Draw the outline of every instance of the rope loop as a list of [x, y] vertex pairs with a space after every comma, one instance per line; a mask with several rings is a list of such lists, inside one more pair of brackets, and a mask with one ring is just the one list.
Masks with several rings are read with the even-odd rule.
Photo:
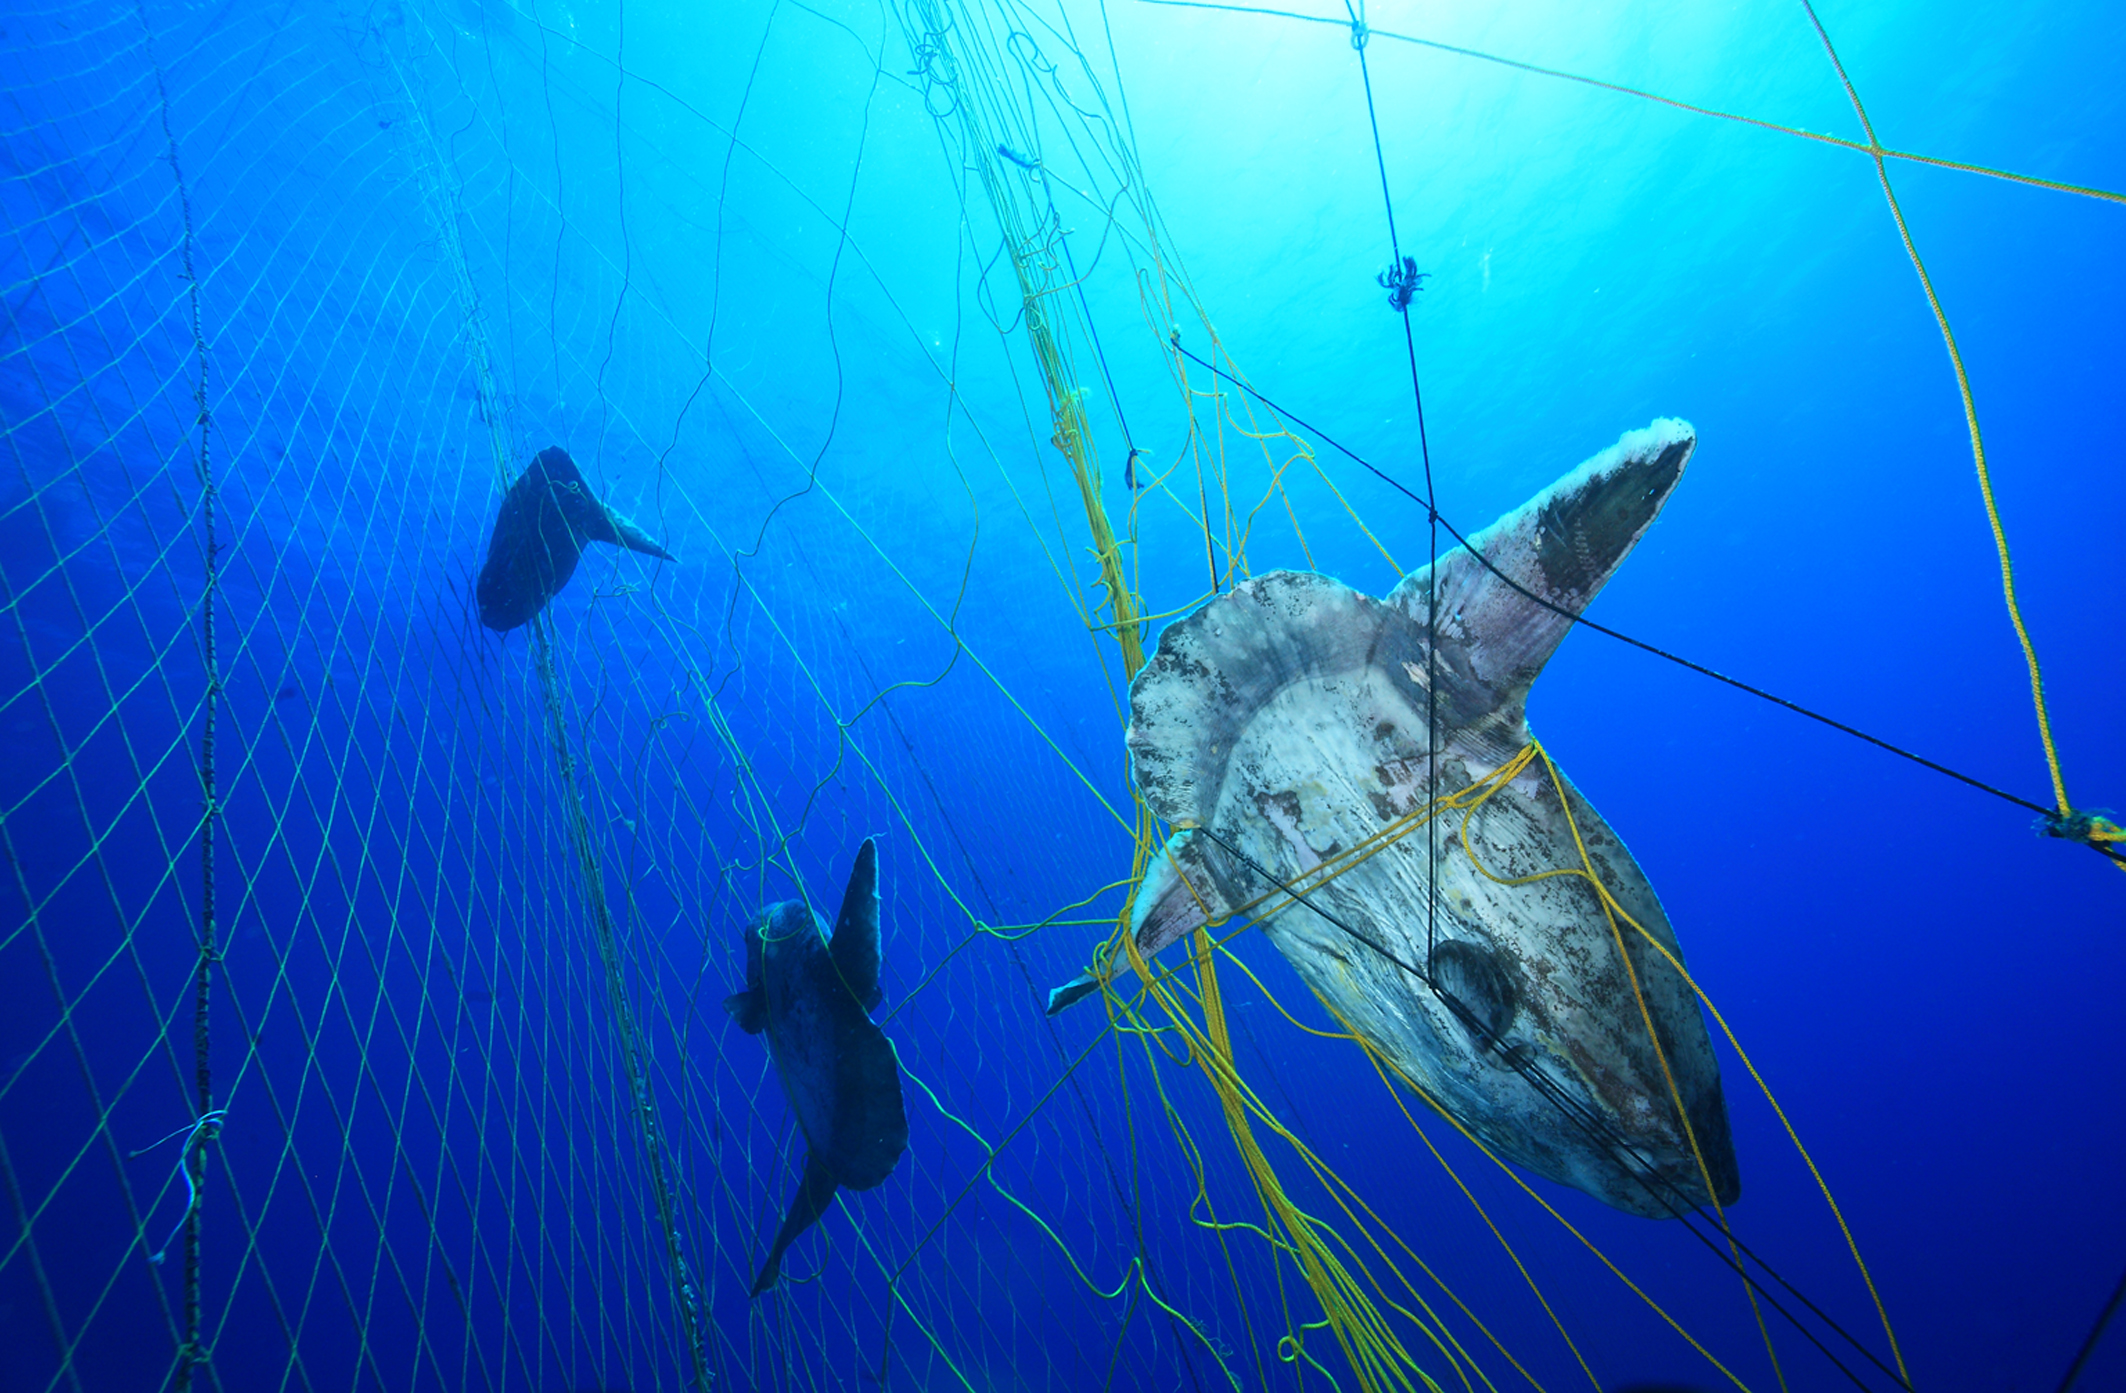
[[[199, 1192], [192, 1176], [190, 1163], [195, 1147], [207, 1145], [218, 1136], [219, 1127], [227, 1112], [226, 1107], [208, 1111], [187, 1127], [178, 1129], [147, 1148], [131, 1154], [136, 1157], [161, 1145], [181, 1133], [185, 1136], [176, 1164], [176, 1173], [185, 1183], [187, 1193], [185, 1206], [163, 1247], [148, 1255], [148, 1262], [159, 1267], [166, 1259], [170, 1246], [175, 1243], [198, 1208]], [[203, 1362], [205, 1357], [202, 1353], [194, 1362]]]

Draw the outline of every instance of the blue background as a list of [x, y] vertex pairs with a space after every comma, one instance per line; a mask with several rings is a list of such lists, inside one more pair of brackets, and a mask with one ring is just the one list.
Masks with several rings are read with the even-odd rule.
[[[572, 829], [579, 806], [612, 918], [723, 1386], [859, 1386], [936, 1387], [1217, 1387], [1324, 1383], [1276, 1357], [1280, 1277], [1261, 1241], [1192, 1223], [1210, 1210], [1261, 1216], [1204, 1079], [1111, 1036], [1097, 1002], [1046, 1024], [1040, 996], [1084, 965], [1131, 866], [1119, 661], [1083, 618], [1096, 602], [1081, 507], [1060, 458], [980, 164], [1054, 221], [1077, 371], [1147, 611], [1184, 610], [1206, 589], [1198, 464], [1244, 516], [1293, 452], [1214, 425], [1247, 399], [1198, 397], [1199, 458], [1165, 345], [1226, 354], [1262, 393], [1422, 493], [1403, 327], [1374, 279], [1397, 239], [1429, 277], [1410, 314], [1439, 507], [1468, 532], [1653, 416], [1685, 416], [1701, 440], [1685, 482], [1591, 617], [2043, 804], [2048, 782], [1947, 354], [1866, 154], [1408, 41], [1413, 36], [1853, 141], [1859, 125], [1799, 5], [1391, 5], [1366, 14], [1378, 153], [1349, 23], [1147, 4], [931, 13], [859, 4], [59, 5], [3, 23], [0, 478], [0, 819], [10, 872], [0, 933], [0, 1386], [157, 1387], [178, 1377], [182, 1263], [149, 1261], [185, 1210], [177, 1159], [193, 1104], [206, 555], [187, 244], [196, 264], [217, 509], [218, 925], [201, 1282], [216, 1387], [573, 1389], [683, 1387], [683, 1330]], [[2051, 1389], [2126, 1262], [2117, 998], [2126, 879], [2013, 806], [1594, 633], [1577, 633], [1535, 687], [1531, 724], [1648, 870], [1690, 959], [1830, 1184], [1924, 1389]], [[1888, 170], [1966, 359], [2071, 795], [2084, 806], [2126, 806], [2117, 558], [2126, 508], [2119, 203], [1893, 159]], [[912, 1149], [892, 1182], [844, 1202], [792, 1255], [799, 1282], [755, 1304], [745, 1292], [803, 1159], [763, 1051], [723, 1019], [749, 914], [802, 893], [826, 916], [865, 833], [884, 834], [887, 1026], [907, 1073]], [[2126, 189], [2126, 21], [2113, 6], [1827, 5], [1819, 11], [1886, 146], [2082, 185]], [[1237, 1061], [1272, 1114], [1328, 1162], [1546, 1388], [1587, 1379], [1459, 1187], [1349, 1046], [1309, 1038], [1229, 969]], [[503, 479], [551, 443], [681, 558], [666, 567], [597, 547], [551, 611], [552, 711], [526, 634], [488, 635], [466, 609]], [[1475, 1149], [1429, 1120], [1423, 1129], [1535, 1276], [1603, 1388], [1720, 1376]], [[1243, 566], [1313, 565], [1378, 594], [1425, 557], [1426, 524], [1410, 500], [1296, 426], [1315, 448], [1260, 518]], [[1770, 1108], [1723, 1045], [1749, 1244], [1879, 1354], [1880, 1328], [1833, 1218]], [[1738, 1281], [1685, 1234], [1532, 1185], [1752, 1388], [1777, 1387]], [[1144, 200], [1203, 315], [1145, 300]], [[1010, 61], [942, 88], [918, 53], [924, 31]], [[1307, 1025], [1327, 1020], [1259, 935], [1232, 948]], [[1775, 1320], [1792, 1388], [1850, 1386]], [[1038, 172], [968, 142], [958, 103], [993, 102], [994, 134]], [[1333, 1200], [1257, 1125], [1298, 1203], [1327, 1218]], [[1157, 485], [1131, 498], [1119, 475], [1131, 444]], [[2126, 1379], [2117, 1334], [2082, 1386]], [[1513, 1367], [1450, 1315], [1501, 1389]], [[1319, 1316], [1285, 1265], [1294, 1324]], [[1324, 1331], [1308, 1351], [1354, 1386]]]

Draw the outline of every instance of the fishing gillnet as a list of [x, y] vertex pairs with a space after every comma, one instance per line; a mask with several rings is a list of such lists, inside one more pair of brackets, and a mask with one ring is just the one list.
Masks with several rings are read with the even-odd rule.
[[[1611, 1380], [1654, 1340], [1674, 1366], [1759, 1387], [1824, 1375], [1824, 1342], [1876, 1387], [1902, 1374], [1826, 1212], [1805, 1267], [1867, 1359], [1718, 1237], [1689, 1253], [1598, 1214], [1565, 1231], [1393, 1078], [1354, 1104], [1320, 1105], [1312, 1079], [1375, 1072], [1273, 954], [1210, 940], [1150, 967], [1164, 999], [1115, 993], [1049, 1020], [1046, 993], [1090, 964], [1159, 841], [1121, 756], [1128, 680], [1162, 622], [1274, 566], [1336, 570], [1380, 592], [1425, 559], [1425, 514], [1246, 387], [1150, 190], [1119, 61], [1099, 10], [773, 5], [703, 15], [462, 2], [253, 15], [231, 8], [58, 7], [8, 20], [8, 587], [6, 836], [20, 910], [4, 941], [10, 1043], [0, 1107], [14, 1229], [3, 1265], [11, 1386], [644, 1387], [1564, 1386]], [[886, 875], [885, 1029], [899, 1052], [913, 1141], [891, 1184], [841, 1201], [758, 1302], [746, 1291], [805, 1159], [767, 1056], [722, 1010], [744, 973], [739, 933], [764, 902], [801, 897], [829, 920], [856, 844], [876, 832]], [[542, 618], [503, 637], [478, 624], [473, 582], [503, 488], [552, 444], [678, 561], [597, 547]], [[1801, 1312], [1783, 1326], [1726, 1263]]]

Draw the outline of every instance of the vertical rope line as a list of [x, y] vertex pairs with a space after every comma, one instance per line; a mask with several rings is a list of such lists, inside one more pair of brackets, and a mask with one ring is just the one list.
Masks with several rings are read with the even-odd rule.
[[184, 1221], [183, 1312], [184, 1340], [177, 1353], [175, 1387], [182, 1393], [192, 1388], [194, 1368], [208, 1359], [200, 1344], [202, 1315], [201, 1266], [206, 1148], [213, 1134], [210, 1053], [211, 969], [218, 957], [215, 888], [216, 827], [219, 818], [215, 758], [217, 713], [221, 687], [215, 643], [218, 554], [215, 505], [218, 497], [210, 457], [209, 363], [195, 260], [195, 231], [189, 194], [171, 121], [166, 76], [153, 50], [153, 35], [142, 0], [134, 7], [144, 32], [144, 47], [153, 69], [167, 160], [177, 189], [182, 224], [181, 275], [187, 287], [188, 312], [197, 372], [194, 400], [198, 437], [194, 464], [199, 487], [204, 570], [201, 604], [201, 639], [205, 681], [199, 770], [202, 788], [200, 827], [201, 889], [198, 949], [194, 980], [193, 1021], [195, 1105], [199, 1122], [186, 1139], [182, 1161], [192, 1194]]
[[[580, 869], [594, 937], [604, 971], [620, 1056], [668, 1261], [675, 1305], [687, 1346], [689, 1387], [705, 1391], [713, 1382], [707, 1363], [707, 1338], [700, 1290], [687, 1263], [664, 1136], [657, 1119], [648, 1048], [627, 990], [625, 970], [606, 892], [599, 849], [583, 804], [554, 661], [552, 632], [543, 616], [533, 622], [532, 649], [564, 804], [565, 829]], [[423, 110], [403, 70], [393, 66], [426, 145], [425, 181], [435, 222], [452, 268], [464, 321], [464, 339], [473, 365], [482, 419], [486, 425], [500, 485], [509, 486], [511, 470], [501, 399], [495, 381], [483, 313], [460, 235], [457, 197]]]
[[1881, 144], [1839, 56], [1809, 0], [1801, 2], [1867, 137], [1867, 146], [1904, 249], [1917, 274], [1951, 360], [1958, 387], [1984, 507], [1997, 552], [2005, 603], [2025, 661], [2039, 733], [2060, 819], [2068, 818], [2074, 811], [2067, 794], [2049, 717], [2040, 663], [2020, 609], [2009, 546], [1999, 512], [1967, 370], [1950, 325], [1903, 214], [1886, 170], [1887, 151]]
[[686, 1329], [692, 1388], [703, 1391], [711, 1387], [699, 1295], [686, 1259], [648, 1067], [648, 1050], [626, 989], [625, 973], [605, 889], [602, 865], [575, 775], [575, 759], [567, 736], [546, 618], [535, 617], [535, 660], [564, 798], [568, 835], [578, 860], [606, 982], [632, 1107], [638, 1119], [648, 1173], [673, 1275], [679, 1314]]
[[[2050, 774], [2059, 818], [2066, 819], [2072, 812], [2052, 735], [2037, 655], [2021, 616], [2006, 535], [1998, 513], [1970, 382], [1951, 327], [1912, 237], [1887, 173], [1885, 152], [1837, 52], [1809, 0], [1801, 3], [1829, 58], [1867, 138], [1880, 183], [1903, 246], [1917, 274], [1949, 354], [1956, 377], [1984, 505], [1997, 550], [2006, 605], [2025, 658], [2042, 746]], [[1862, 1269], [1901, 1376], [1909, 1382], [1910, 1374], [1878, 1291]]]
[[[1427, 800], [1436, 803], [1439, 799], [1436, 674], [1438, 595], [1439, 520], [1419, 376], [1406, 297], [1398, 302], [1420, 439], [1428, 526], [1426, 727], [1427, 731]], [[1358, 58], [1391, 245], [1391, 270], [1399, 275], [1404, 270], [1366, 52], [1370, 32], [1360, 10], [1347, 1], [1352, 46]], [[1436, 825], [1428, 821], [1426, 837], [1428, 880], [1426, 932], [1427, 936], [1426, 981], [1430, 983], [1437, 928], [1437, 886], [1439, 855]]]
[[[1437, 736], [1438, 560], [1439, 517], [1409, 311], [1407, 290], [1393, 301], [1401, 320], [1420, 438], [1428, 528], [1426, 709], [1428, 801], [1437, 804], [1440, 748]], [[1391, 276], [1415, 279], [1413, 266], [1405, 263], [1400, 247], [1366, 52], [1369, 32], [1360, 10], [1347, 0], [1352, 46], [1358, 57], [1391, 244]], [[1425, 982], [1437, 996], [1442, 992], [1432, 973], [1437, 937], [1439, 854], [1437, 819], [1428, 819], [1426, 826], [1427, 881]], [[1782, 1390], [1787, 1386], [1753, 1289], [1746, 1284], [1745, 1290]], [[1668, 1064], [1648, 1019], [1648, 1034], [1665, 1072]], [[1691, 1125], [1678, 1100], [1678, 1114], [1688, 1135]], [[1712, 1189], [1709, 1174], [1706, 1179], [1709, 1195]], [[1633, 971], [1627, 956], [1626, 972]], [[2067, 807], [2061, 794], [2062, 813]], [[1692, 1136], [1693, 1154], [1698, 1149]]]

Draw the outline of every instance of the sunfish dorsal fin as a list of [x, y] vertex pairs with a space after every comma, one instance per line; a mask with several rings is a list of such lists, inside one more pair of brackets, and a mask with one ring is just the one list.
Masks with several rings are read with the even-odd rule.
[[1469, 540], [1471, 544], [1406, 577], [1386, 598], [1422, 627], [1433, 617], [1427, 589], [1437, 574], [1437, 612], [1442, 650], [1457, 646], [1468, 667], [1459, 674], [1488, 688], [1496, 708], [1517, 719], [1530, 687], [1571, 626], [1650, 527], [1680, 479], [1697, 441], [1688, 422], [1665, 418], [1632, 432]]
[[595, 495], [570, 455], [558, 446], [541, 451], [533, 464], [545, 478], [552, 499], [574, 532], [585, 541], [601, 541], [665, 560], [676, 559], [627, 518], [614, 511]]
[[662, 560], [677, 561], [676, 557], [660, 546], [635, 524], [609, 507], [601, 504], [600, 508], [611, 534], [603, 538], [627, 549]]
[[828, 947], [843, 980], [867, 1012], [875, 1008], [882, 999], [879, 977], [882, 943], [875, 839], [866, 837], [857, 854]]

